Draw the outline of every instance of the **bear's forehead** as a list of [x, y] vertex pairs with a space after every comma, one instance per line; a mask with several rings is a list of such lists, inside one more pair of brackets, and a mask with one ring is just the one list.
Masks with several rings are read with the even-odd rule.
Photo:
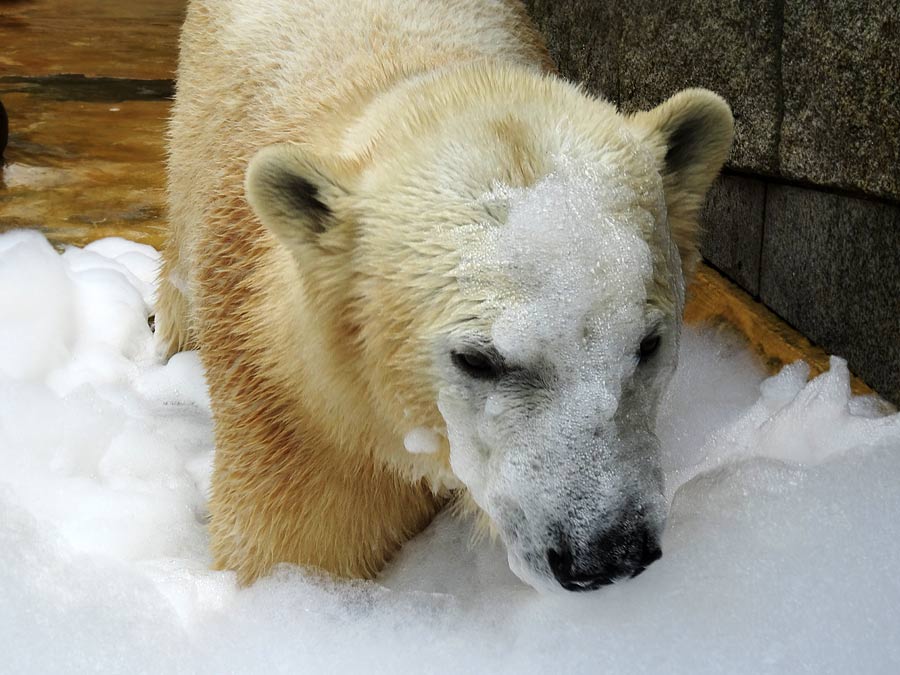
[[666, 212], [655, 207], [662, 197], [653, 193], [654, 186], [633, 185], [609, 176], [561, 171], [548, 176], [530, 188], [498, 187], [483, 197], [488, 210], [502, 218], [502, 222], [484, 225], [479, 237], [472, 239], [462, 252], [459, 278], [464, 294], [477, 297], [492, 318], [492, 340], [506, 354], [555, 351], [559, 356], [566, 347], [583, 352], [601, 341], [603, 353], [624, 349], [644, 327], [648, 289], [653, 277], [654, 257], [649, 243]]
[[504, 304], [546, 301], [584, 309], [584, 302], [614, 298], [620, 304], [646, 300], [645, 289], [653, 275], [654, 256], [650, 246], [665, 218], [665, 206], [661, 190], [652, 185], [634, 185], [605, 176], [560, 171], [549, 175], [529, 188], [496, 187], [480, 199], [491, 221], [479, 224], [461, 236], [458, 276], [464, 294], [486, 299], [493, 297]]

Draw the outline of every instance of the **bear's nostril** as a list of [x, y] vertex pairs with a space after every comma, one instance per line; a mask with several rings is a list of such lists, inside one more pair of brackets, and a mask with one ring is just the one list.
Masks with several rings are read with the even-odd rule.
[[651, 546], [645, 550], [640, 563], [643, 566], [647, 566], [654, 562], [662, 557], [662, 552], [659, 546]]
[[597, 570], [577, 570], [573, 554], [567, 545], [562, 545], [547, 551], [547, 560], [554, 577], [563, 588], [570, 591], [584, 591], [593, 590], [603, 585], [612, 583], [613, 579], [603, 569]]
[[630, 576], [632, 578], [636, 577], [639, 575], [651, 564], [662, 557], [662, 550], [657, 546], [651, 546], [645, 550], [640, 559], [637, 566]]
[[559, 550], [552, 548], [548, 550], [547, 557], [550, 568], [557, 580], [561, 582], [570, 578], [571, 576], [573, 564], [573, 557], [571, 551], [564, 545], [559, 547]]

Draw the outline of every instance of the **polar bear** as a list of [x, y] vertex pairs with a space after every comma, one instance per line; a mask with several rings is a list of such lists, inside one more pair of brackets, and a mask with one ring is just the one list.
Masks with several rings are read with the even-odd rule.
[[659, 399], [676, 366], [685, 279], [697, 256], [697, 212], [731, 145], [733, 120], [726, 102], [707, 90], [685, 90], [652, 110], [628, 116], [556, 75], [541, 38], [514, 0], [191, 0], [183, 29], [177, 91], [171, 122], [168, 193], [171, 230], [161, 273], [156, 334], [166, 355], [198, 345], [205, 366], [215, 421], [215, 461], [210, 502], [210, 535], [215, 564], [249, 584], [280, 561], [310, 566], [341, 576], [373, 577], [406, 540], [421, 530], [448, 501], [475, 510], [505, 544], [513, 572], [534, 587], [585, 591], [640, 572], [659, 556], [665, 510], [655, 418]]

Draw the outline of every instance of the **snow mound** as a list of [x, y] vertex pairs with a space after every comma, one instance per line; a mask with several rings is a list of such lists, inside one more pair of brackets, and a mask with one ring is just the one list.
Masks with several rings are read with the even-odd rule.
[[[881, 416], [872, 401], [851, 397], [845, 362], [833, 358], [831, 370], [808, 383], [803, 363], [765, 380], [745, 351], [707, 333], [685, 331], [679, 372], [665, 401], [659, 426], [672, 505], [660, 560], [639, 577], [588, 595], [540, 596], [513, 576], [497, 544], [471, 541], [471, 524], [443, 515], [407, 547], [377, 582], [337, 582], [288, 565], [243, 591], [228, 572], [210, 571], [205, 518], [213, 446], [209, 404], [197, 354], [179, 354], [164, 366], [156, 358], [149, 324], [158, 254], [148, 247], [113, 238], [57, 254], [41, 235], [23, 231], [0, 235], [0, 649], [3, 672], [446, 672], [786, 672], [900, 672], [900, 580], [894, 568], [900, 547], [900, 415]], [[411, 451], [428, 449], [414, 437]]]

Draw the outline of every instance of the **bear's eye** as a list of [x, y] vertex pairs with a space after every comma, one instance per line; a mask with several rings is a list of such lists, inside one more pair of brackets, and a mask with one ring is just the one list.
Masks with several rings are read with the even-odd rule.
[[485, 353], [474, 351], [452, 351], [451, 358], [455, 366], [460, 370], [469, 376], [478, 379], [492, 379], [498, 377], [502, 371], [502, 366], [496, 359]]
[[660, 336], [657, 334], [653, 334], [643, 339], [639, 348], [639, 363], [644, 363], [656, 352], [657, 352], [660, 345]]

